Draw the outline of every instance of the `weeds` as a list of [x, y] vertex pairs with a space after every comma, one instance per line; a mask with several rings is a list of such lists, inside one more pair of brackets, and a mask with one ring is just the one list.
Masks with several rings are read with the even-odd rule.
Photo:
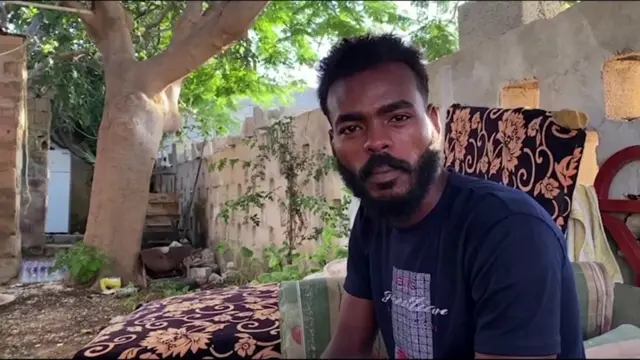
[[191, 288], [178, 281], [164, 281], [156, 285], [152, 285], [147, 289], [135, 293], [124, 299], [123, 303], [127, 310], [132, 311], [136, 310], [140, 306], [154, 300], [158, 300], [186, 294], [192, 292]]
[[83, 242], [79, 242], [75, 244], [66, 252], [57, 254], [55, 260], [54, 270], [60, 270], [67, 269], [74, 284], [79, 285], [88, 285], [95, 281], [97, 277], [105, 266], [109, 264], [108, 258], [105, 254], [93, 247], [87, 245]]

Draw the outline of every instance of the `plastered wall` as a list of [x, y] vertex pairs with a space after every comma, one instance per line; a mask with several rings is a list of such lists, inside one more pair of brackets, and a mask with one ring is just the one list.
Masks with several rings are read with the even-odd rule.
[[[459, 52], [429, 64], [431, 101], [441, 106], [441, 119], [445, 117], [446, 107], [455, 102], [480, 106], [499, 106], [502, 89], [512, 83], [527, 80], [536, 80], [539, 88], [539, 107], [550, 110], [572, 109], [586, 113], [590, 120], [588, 129], [597, 132], [599, 139], [597, 161], [600, 165], [616, 152], [628, 146], [640, 144], [640, 120], [626, 120], [607, 117], [603, 68], [605, 63], [616, 56], [617, 52], [640, 50], [640, 37], [637, 32], [640, 21], [640, 2], [626, 1], [595, 2], [579, 3], [549, 19], [536, 20], [508, 31], [503, 35], [474, 42], [465, 42]], [[619, 198], [628, 193], [640, 193], [640, 163], [634, 163], [624, 168], [614, 181], [611, 198]], [[627, 96], [631, 99], [623, 102], [618, 98], [615, 102], [621, 104], [638, 103], [640, 88], [632, 87], [636, 91], [614, 92], [616, 97]], [[472, 19], [476, 24], [485, 21], [498, 21], [500, 18]], [[628, 111], [607, 111], [611, 114], [623, 114], [628, 117]], [[617, 77], [618, 87], [625, 83], [625, 78]], [[468, 6], [480, 6], [486, 2], [473, 2]], [[480, 17], [483, 12], [475, 12]]]

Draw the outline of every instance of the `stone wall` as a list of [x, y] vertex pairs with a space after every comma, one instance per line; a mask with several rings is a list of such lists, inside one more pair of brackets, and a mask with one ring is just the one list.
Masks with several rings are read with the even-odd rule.
[[24, 147], [22, 174], [22, 187], [20, 224], [22, 247], [34, 251], [39, 252], [44, 249], [45, 241], [45, 225], [47, 206], [48, 184], [48, 154], [50, 145], [51, 103], [50, 98], [37, 98], [30, 95], [27, 101], [27, 124], [26, 139]]
[[19, 275], [21, 256], [21, 248], [19, 224], [20, 202], [20, 172], [22, 160], [22, 141], [25, 124], [26, 98], [26, 41], [24, 37], [2, 35], [0, 39], [0, 90], [0, 285], [7, 282]]
[[[259, 214], [261, 222], [259, 227], [242, 223], [242, 213], [235, 213], [227, 225], [217, 217], [225, 201], [236, 198], [245, 193], [251, 174], [239, 164], [233, 167], [227, 166], [221, 171], [208, 171], [210, 165], [216, 163], [224, 158], [229, 159], [250, 160], [252, 152], [242, 141], [242, 136], [217, 139], [205, 145], [205, 160], [196, 194], [203, 212], [200, 216], [196, 211], [193, 216], [199, 219], [202, 230], [206, 233], [207, 245], [214, 248], [220, 241], [231, 242], [258, 250], [270, 244], [281, 244], [284, 238], [284, 220], [286, 215], [275, 202], [268, 203]], [[294, 121], [295, 141], [300, 151], [323, 151], [330, 152], [328, 133], [329, 124], [319, 109], [299, 115]], [[342, 195], [342, 184], [338, 174], [333, 174], [318, 182], [312, 180], [304, 190], [305, 194], [326, 197], [329, 202], [340, 202]], [[197, 159], [192, 155], [192, 159], [178, 165], [176, 187], [181, 193], [183, 207], [187, 204], [193, 185], [197, 167]], [[285, 180], [279, 173], [279, 164], [271, 161], [266, 167], [266, 179], [260, 186], [264, 189], [274, 189], [279, 196], [283, 196]], [[310, 228], [320, 225], [318, 219], [310, 219]], [[260, 133], [259, 128], [245, 129], [245, 134], [252, 130]], [[311, 249], [313, 244], [305, 244], [304, 248]], [[193, 155], [199, 153], [196, 148]]]
[[[605, 108], [606, 97], [603, 76], [603, 65], [621, 51], [640, 50], [638, 27], [640, 20], [640, 2], [625, 2], [619, 1], [603, 2], [590, 1], [579, 3], [549, 19], [536, 20], [510, 30], [498, 37], [475, 42], [466, 41], [459, 52], [429, 64], [431, 101], [441, 106], [441, 116], [444, 120], [446, 107], [455, 102], [480, 106], [497, 106], [504, 88], [517, 83], [536, 84], [535, 95], [541, 108], [552, 110], [570, 109], [583, 112], [589, 116], [588, 130], [597, 132], [600, 140], [596, 158], [600, 165], [616, 152], [632, 145], [640, 144], [640, 120], [631, 121], [615, 118], [607, 118]], [[640, 164], [627, 165], [614, 180], [611, 198], [621, 198], [628, 193], [640, 193]], [[479, 24], [487, 22], [508, 21], [505, 17], [484, 17], [485, 11], [468, 11], [467, 20]], [[640, 94], [636, 86], [634, 92], [628, 91], [620, 96], [630, 97], [628, 103], [637, 103]], [[468, 7], [490, 6], [490, 2], [469, 2]], [[466, 24], [460, 23], [461, 37]], [[632, 118], [625, 109], [626, 118]], [[640, 62], [636, 61], [634, 66], [640, 66]], [[616, 103], [625, 103], [617, 98]]]

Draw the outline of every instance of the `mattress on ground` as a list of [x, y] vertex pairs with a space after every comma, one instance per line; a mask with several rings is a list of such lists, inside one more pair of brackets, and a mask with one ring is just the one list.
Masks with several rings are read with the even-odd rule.
[[254, 285], [202, 291], [151, 302], [143, 306], [125, 318], [122, 322], [111, 324], [100, 332], [97, 337], [75, 355], [74, 359], [101, 358], [125, 359], [134, 358], [147, 359], [180, 358], [186, 357], [190, 358], [217, 359], [280, 358], [280, 314], [278, 306], [279, 292], [279, 284]]

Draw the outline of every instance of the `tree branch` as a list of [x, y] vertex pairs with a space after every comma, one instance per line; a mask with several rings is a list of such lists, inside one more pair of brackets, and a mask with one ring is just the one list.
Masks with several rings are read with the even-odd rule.
[[188, 2], [187, 8], [177, 23], [174, 32], [174, 38], [168, 49], [156, 56], [144, 62], [142, 69], [147, 75], [142, 77], [148, 81], [145, 87], [149, 95], [160, 93], [168, 86], [184, 78], [214, 56], [224, 51], [237, 41], [245, 37], [258, 15], [268, 3], [268, 1], [216, 1], [202, 14], [202, 1]]
[[[103, 57], [105, 66], [105, 70], [113, 63], [119, 63], [122, 61], [134, 61], [135, 59], [133, 44], [131, 37], [131, 31], [133, 27], [133, 21], [131, 15], [122, 5], [120, 1], [93, 1], [93, 14], [86, 14], [82, 13], [78, 15], [87, 28], [88, 33], [91, 39], [95, 42]], [[63, 5], [71, 8], [87, 10], [79, 1], [62, 1]]]
[[[76, 51], [71, 51], [63, 53], [58, 54], [53, 57], [52, 61], [74, 61], [82, 57], [87, 54], [87, 50], [80, 50]], [[40, 76], [44, 74], [50, 64], [43, 62], [36, 65], [32, 70], [28, 72], [28, 79], [31, 80]]]
[[150, 36], [150, 31], [154, 28], [158, 27], [164, 20], [168, 15], [174, 7], [174, 3], [170, 2], [166, 6], [159, 15], [157, 19], [154, 21], [145, 26], [144, 32], [142, 36], [143, 38], [148, 40]]
[[98, 26], [95, 14], [96, 13], [88, 14], [84, 12], [88, 10], [80, 1], [63, 0], [65, 1], [61, 1], [61, 5], [70, 8], [74, 9], [79, 10], [76, 14], [86, 26], [89, 33], [90, 37], [94, 38], [97, 34]]
[[202, 12], [202, 1], [192, 1], [187, 3], [186, 9], [183, 12], [182, 16], [178, 19], [174, 27], [173, 32], [173, 37], [171, 42], [171, 46], [172, 45], [185, 39], [189, 36], [189, 34], [196, 25], [201, 18]]

